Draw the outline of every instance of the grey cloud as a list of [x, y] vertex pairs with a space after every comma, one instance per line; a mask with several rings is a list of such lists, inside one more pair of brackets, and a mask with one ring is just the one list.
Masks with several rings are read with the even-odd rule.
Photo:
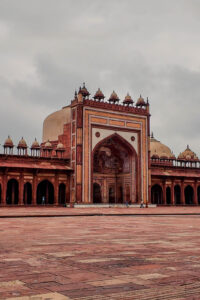
[[43, 119], [50, 113], [70, 103], [76, 88], [85, 81], [92, 96], [99, 86], [108, 98], [114, 88], [122, 100], [128, 90], [136, 102], [140, 92], [145, 97], [149, 95], [152, 115], [151, 122], [151, 127], [157, 138], [171, 147], [177, 154], [189, 144], [200, 156], [199, 134], [198, 130], [200, 123], [198, 114], [200, 89], [199, 84], [200, 74], [199, 41], [200, 4], [198, 0], [189, 1], [185, 0], [170, 1], [150, 0], [127, 0], [123, 1], [115, 0], [104, 1], [94, 0], [75, 1], [69, 0], [17, 1], [0, 0], [0, 43], [1, 51], [0, 62], [1, 66], [0, 75], [0, 96], [2, 107], [0, 114], [0, 144], [7, 134], [11, 134], [17, 142], [22, 135], [31, 143], [35, 136], [41, 139], [42, 125]]

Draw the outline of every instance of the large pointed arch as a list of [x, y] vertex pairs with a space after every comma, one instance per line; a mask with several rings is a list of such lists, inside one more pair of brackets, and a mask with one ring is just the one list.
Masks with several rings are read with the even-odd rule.
[[[114, 133], [103, 139], [96, 144], [92, 152], [91, 161], [91, 190], [92, 200], [94, 201], [93, 197], [94, 189], [93, 185], [98, 179], [98, 182], [102, 182], [101, 191], [102, 195], [101, 196], [102, 202], [109, 202], [110, 194], [110, 190], [115, 190], [115, 203], [119, 203], [126, 202], [126, 195], [125, 191], [130, 188], [130, 196], [128, 200], [132, 202], [137, 202], [141, 196], [139, 196], [138, 184], [139, 176], [140, 178], [138, 155], [136, 151], [132, 145], [118, 133]], [[104, 152], [104, 157], [97, 157], [100, 151]], [[108, 164], [112, 165], [113, 160], [113, 167], [111, 166], [109, 171]], [[101, 166], [97, 166], [97, 162], [102, 164]], [[108, 179], [105, 184], [106, 178]], [[113, 204], [113, 198], [112, 201]]]

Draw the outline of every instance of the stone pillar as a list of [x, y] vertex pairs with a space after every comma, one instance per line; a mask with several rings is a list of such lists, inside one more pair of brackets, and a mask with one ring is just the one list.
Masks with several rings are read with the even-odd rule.
[[18, 205], [24, 205], [23, 201], [23, 197], [24, 185], [24, 178], [23, 174], [20, 174], [19, 185], [19, 200]]
[[37, 175], [35, 174], [33, 174], [33, 178], [32, 193], [32, 205], [37, 205]]
[[57, 206], [59, 205], [59, 201], [58, 197], [59, 193], [59, 185], [58, 178], [58, 174], [56, 174], [55, 177], [55, 187], [54, 185], [55, 196], [54, 194], [55, 198], [54, 204]]
[[195, 179], [194, 188], [194, 203], [192, 204], [197, 205], [198, 205], [198, 200], [197, 187], [197, 182]]
[[6, 198], [7, 184], [7, 174], [5, 173], [3, 174], [2, 187], [2, 206], [6, 206]]
[[184, 205], [185, 205], [185, 201], [184, 188], [184, 181], [182, 181], [181, 184], [181, 204]]
[[163, 181], [163, 186], [162, 184], [163, 188], [163, 205], [166, 205], [166, 183], [167, 182]]

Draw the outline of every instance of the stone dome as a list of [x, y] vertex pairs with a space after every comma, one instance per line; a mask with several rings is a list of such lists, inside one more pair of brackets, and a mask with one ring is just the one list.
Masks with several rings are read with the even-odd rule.
[[189, 148], [189, 145], [187, 145], [187, 148], [183, 152], [179, 154], [178, 159], [185, 160], [199, 160], [195, 153]]
[[4, 143], [4, 147], [8, 147], [13, 148], [14, 147], [12, 139], [11, 139], [9, 135], [8, 137], [5, 141]]
[[48, 149], [52, 149], [53, 148], [51, 142], [49, 140], [44, 144], [44, 148]]
[[129, 94], [128, 92], [123, 102], [123, 104], [129, 105], [134, 103], [134, 102]]
[[32, 144], [31, 149], [39, 149], [40, 147], [40, 146], [36, 138], [35, 138], [34, 142]]
[[103, 93], [100, 89], [99, 87], [93, 98], [96, 100], [99, 100], [100, 101], [104, 99], [105, 97]]
[[57, 145], [56, 150], [64, 150], [64, 146], [60, 141]]
[[89, 97], [90, 94], [87, 89], [85, 85], [85, 83], [83, 83], [83, 87], [81, 88], [80, 86], [79, 93], [81, 93], [84, 98], [87, 97]]
[[150, 141], [150, 145], [151, 157], [154, 158], [167, 158], [167, 159], [171, 158], [175, 158], [174, 154], [173, 153], [168, 146], [165, 145], [161, 143], [161, 142], [154, 138], [153, 134], [152, 133]]
[[113, 91], [108, 101], [111, 102], [116, 103], [114, 102], [119, 102], [119, 100], [118, 96], [114, 90]]
[[27, 146], [26, 142], [23, 137], [22, 137], [20, 141], [19, 142], [17, 147], [20, 148], [27, 148]]
[[147, 105], [143, 97], [142, 98], [141, 94], [137, 101], [136, 106], [142, 106], [140, 107], [145, 106]]

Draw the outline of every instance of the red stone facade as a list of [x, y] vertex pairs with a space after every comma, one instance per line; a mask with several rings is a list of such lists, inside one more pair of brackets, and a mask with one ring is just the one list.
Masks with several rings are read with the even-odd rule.
[[169, 148], [159, 143], [151, 154], [151, 145], [153, 141], [159, 142], [150, 138], [150, 122], [149, 103], [140, 96], [135, 107], [129, 93], [125, 98], [123, 104], [119, 104], [119, 99], [114, 90], [107, 103], [104, 99], [105, 97], [99, 88], [93, 99], [89, 99], [89, 94], [85, 86], [74, 97], [70, 106], [65, 108], [70, 114], [67, 122], [63, 123], [61, 132], [39, 144], [35, 139], [30, 152], [23, 137], [17, 147], [17, 155], [13, 152], [14, 146], [10, 136], [4, 143], [4, 154], [0, 154], [0, 202], [2, 206], [11, 205], [65, 205], [70, 203], [103, 204], [107, 203], [118, 204], [126, 203], [137, 204], [143, 202], [147, 205], [151, 203], [158, 205], [200, 205], [200, 162], [194, 153], [188, 148], [176, 159], [173, 154], [157, 153], [163, 149], [170, 153]]

